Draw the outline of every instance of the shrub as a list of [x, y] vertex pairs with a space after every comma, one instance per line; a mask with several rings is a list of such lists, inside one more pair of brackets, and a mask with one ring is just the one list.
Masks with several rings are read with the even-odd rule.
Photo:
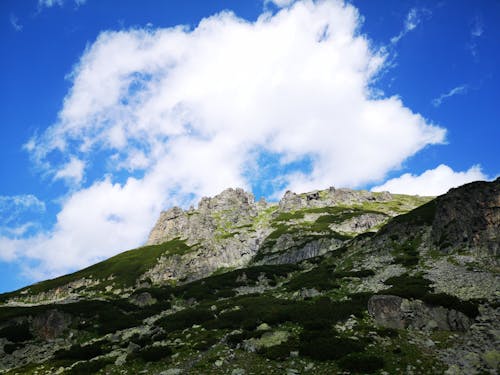
[[102, 347], [102, 342], [96, 342], [91, 344], [83, 346], [79, 344], [72, 345], [69, 349], [61, 349], [55, 352], [54, 357], [55, 359], [66, 360], [89, 360], [93, 358], [104, 354], [105, 352]]
[[16, 343], [14, 344], [5, 344], [3, 348], [3, 351], [7, 354], [11, 354], [15, 351], [26, 346], [23, 344]]
[[156, 324], [162, 327], [167, 331], [170, 332], [178, 330], [182, 330], [190, 327], [195, 324], [202, 324], [213, 319], [213, 315], [208, 309], [196, 308], [191, 308], [189, 309], [183, 310], [173, 314], [160, 319]]
[[290, 357], [290, 352], [298, 349], [298, 344], [296, 339], [291, 338], [285, 342], [274, 346], [268, 347], [264, 347], [258, 350], [258, 354], [262, 356], [271, 360], [278, 361], [283, 361]]
[[337, 288], [336, 279], [333, 272], [333, 266], [321, 265], [311, 270], [303, 273], [296, 276], [285, 285], [288, 290], [292, 291], [299, 290], [303, 288], [314, 288], [320, 290], [327, 290]]
[[475, 318], [479, 313], [478, 307], [477, 303], [470, 301], [464, 301], [454, 296], [449, 295], [444, 293], [439, 293], [437, 294], [428, 294], [423, 297], [423, 301], [430, 305], [441, 306], [459, 311], [471, 318]]
[[431, 291], [430, 285], [430, 281], [420, 276], [410, 276], [406, 274], [400, 276], [392, 277], [383, 282], [388, 285], [393, 285], [390, 289], [382, 291], [385, 294], [390, 294], [399, 296], [403, 298], [410, 298], [421, 299]]
[[335, 271], [334, 276], [338, 278], [351, 277], [355, 277], [362, 278], [372, 276], [376, 275], [374, 274], [376, 273], [372, 270], [366, 269], [367, 270], [353, 271], [348, 271], [336, 272]]
[[171, 355], [172, 351], [170, 347], [163, 345], [165, 346], [151, 346], [143, 349], [139, 351], [134, 355], [141, 359], [145, 362], [154, 362], [159, 361]]
[[196, 339], [196, 342], [194, 346], [193, 344], [193, 349], [200, 351], [204, 351], [207, 350], [217, 343], [219, 340], [214, 332], [208, 331], [204, 331], [194, 339]]
[[230, 346], [234, 348], [245, 340], [252, 338], [260, 338], [263, 332], [255, 331], [250, 331], [244, 330], [243, 332], [239, 333], [233, 334], [227, 337], [227, 342]]
[[3, 337], [12, 342], [16, 343], [25, 341], [33, 339], [33, 336], [30, 330], [29, 323], [25, 322], [24, 323], [20, 323], [7, 326], [0, 330], [0, 337]]
[[299, 337], [299, 351], [301, 355], [320, 361], [335, 360], [354, 352], [362, 351], [365, 346], [365, 342], [345, 338], [337, 337], [334, 331], [330, 330], [312, 331], [304, 330]]
[[78, 363], [73, 366], [67, 373], [71, 375], [87, 375], [94, 374], [103, 368], [107, 365], [113, 362], [110, 358], [101, 358], [96, 360], [83, 362]]
[[338, 361], [338, 365], [343, 369], [351, 372], [358, 373], [363, 373], [363, 374], [376, 372], [384, 367], [384, 360], [380, 357], [375, 356], [364, 353], [352, 353], [345, 356]]

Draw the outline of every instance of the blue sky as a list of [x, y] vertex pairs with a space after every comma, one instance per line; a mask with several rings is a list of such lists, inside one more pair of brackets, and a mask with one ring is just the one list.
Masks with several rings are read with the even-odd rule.
[[316, 1], [189, 1], [5, 0], [0, 3], [0, 132], [0, 292], [16, 289], [31, 282], [75, 270], [129, 248], [141, 246], [160, 211], [173, 205], [187, 206], [231, 186], [241, 186], [269, 199], [278, 199], [285, 189], [304, 191], [333, 185], [425, 195], [438, 195], [450, 188], [473, 180], [494, 178], [500, 173], [497, 147], [499, 136], [500, 3], [496, 1]]

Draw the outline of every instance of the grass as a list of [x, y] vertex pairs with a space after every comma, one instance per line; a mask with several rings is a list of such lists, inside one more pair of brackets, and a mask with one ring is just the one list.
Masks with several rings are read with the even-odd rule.
[[[84, 278], [90, 278], [96, 280], [106, 280], [113, 278], [112, 283], [120, 287], [133, 286], [139, 277], [155, 265], [159, 257], [163, 255], [182, 255], [192, 250], [183, 240], [175, 239], [159, 245], [155, 245], [147, 246], [132, 250], [126, 251], [97, 264], [71, 274], [38, 283], [18, 291], [0, 295], [0, 301], [19, 295], [19, 292], [24, 290], [31, 294], [37, 294], [58, 288], [66, 285], [74, 281]], [[107, 283], [102, 283], [101, 287]]]

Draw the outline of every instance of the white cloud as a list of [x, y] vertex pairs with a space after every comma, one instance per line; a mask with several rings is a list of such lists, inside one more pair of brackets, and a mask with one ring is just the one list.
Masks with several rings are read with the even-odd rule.
[[11, 25], [14, 29], [16, 31], [22, 31], [23, 27], [19, 22], [19, 20], [15, 15], [11, 13], [9, 16], [9, 20]]
[[453, 88], [449, 91], [446, 93], [442, 94], [438, 97], [432, 100], [432, 103], [434, 107], [439, 107], [442, 103], [445, 100], [453, 96], [458, 95], [462, 95], [466, 94], [469, 88], [468, 85], [464, 84]]
[[391, 43], [394, 44], [398, 43], [405, 35], [412, 31], [424, 20], [430, 17], [432, 13], [429, 9], [423, 8], [411, 8], [407, 15], [405, 19], [404, 26], [403, 30], [397, 35], [391, 38]]
[[389, 191], [393, 193], [427, 196], [437, 196], [445, 193], [451, 188], [475, 181], [489, 179], [482, 172], [480, 166], [472, 166], [469, 170], [462, 172], [456, 172], [447, 165], [442, 164], [434, 169], [428, 170], [420, 175], [415, 175], [407, 173], [399, 177], [388, 180], [382, 185], [373, 187], [371, 191]]
[[[38, 0], [38, 5], [39, 9], [46, 8], [50, 8], [54, 6], [62, 6], [65, 4], [66, 0]], [[86, 0], [73, 0], [76, 6], [78, 6], [82, 5], [86, 3]]]
[[[37, 197], [31, 194], [27, 194], [25, 195], [0, 196], [0, 214], [8, 214], [19, 209], [23, 210], [28, 209], [33, 209], [37, 211], [45, 211], [45, 206], [44, 202], [40, 201]], [[3, 217], [2, 220], [6, 220]]]
[[[10, 238], [22, 236], [31, 228], [37, 226], [33, 223], [29, 219], [38, 216], [46, 211], [45, 203], [33, 195], [28, 194], [26, 195], [0, 196], [0, 236], [5, 236]], [[2, 258], [1, 254], [3, 251], [0, 246], [0, 258]]]
[[56, 5], [61, 6], [63, 5], [64, 1], [65, 0], [38, 0], [38, 5], [40, 8], [45, 7], [50, 8]]
[[58, 169], [54, 176], [54, 180], [62, 179], [66, 181], [71, 184], [78, 184], [82, 181], [84, 173], [85, 165], [83, 161], [78, 159], [75, 157], [71, 157], [69, 162]]
[[283, 8], [288, 6], [292, 4], [295, 0], [265, 0], [264, 3], [267, 4], [272, 3], [276, 6], [280, 8]]
[[[39, 236], [33, 244], [27, 239], [19, 255], [42, 262], [37, 270], [53, 275], [139, 245], [143, 242], [161, 209], [176, 203], [189, 203], [203, 195], [213, 195], [230, 186], [246, 187], [263, 182], [253, 179], [250, 171], [264, 155], [271, 155], [278, 165], [274, 178], [284, 187], [299, 191], [330, 186], [357, 186], [378, 180], [427, 145], [444, 142], [445, 131], [404, 106], [399, 97], [375, 97], [372, 82], [385, 65], [385, 55], [371, 49], [367, 37], [358, 33], [361, 18], [354, 6], [338, 1], [301, 1], [274, 14], [266, 12], [254, 22], [246, 22], [228, 11], [206, 18], [193, 30], [181, 26], [173, 28], [104, 32], [87, 48], [71, 76], [72, 84], [55, 123], [44, 132], [33, 137], [25, 147], [40, 167], [56, 176], [71, 175], [68, 164], [55, 162], [60, 155], [66, 160], [86, 160], [86, 166], [73, 176], [87, 181], [88, 186], [72, 193], [63, 204], [53, 230]], [[309, 160], [310, 171], [292, 166]]]

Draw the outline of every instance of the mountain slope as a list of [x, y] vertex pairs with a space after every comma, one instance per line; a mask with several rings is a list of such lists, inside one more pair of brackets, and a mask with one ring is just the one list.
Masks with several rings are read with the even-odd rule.
[[[203, 199], [197, 210], [172, 209], [162, 214], [145, 248], [126, 252], [84, 270], [3, 296], [5, 303], [0, 309], [0, 366], [6, 373], [116, 373], [189, 374], [408, 373], [420, 374], [451, 373], [496, 373], [499, 364], [498, 335], [500, 328], [498, 254], [500, 223], [500, 181], [471, 183], [434, 199], [332, 189], [300, 195], [289, 193], [276, 205], [256, 201], [244, 191], [230, 189], [216, 197]], [[412, 204], [424, 204], [407, 213]]]

